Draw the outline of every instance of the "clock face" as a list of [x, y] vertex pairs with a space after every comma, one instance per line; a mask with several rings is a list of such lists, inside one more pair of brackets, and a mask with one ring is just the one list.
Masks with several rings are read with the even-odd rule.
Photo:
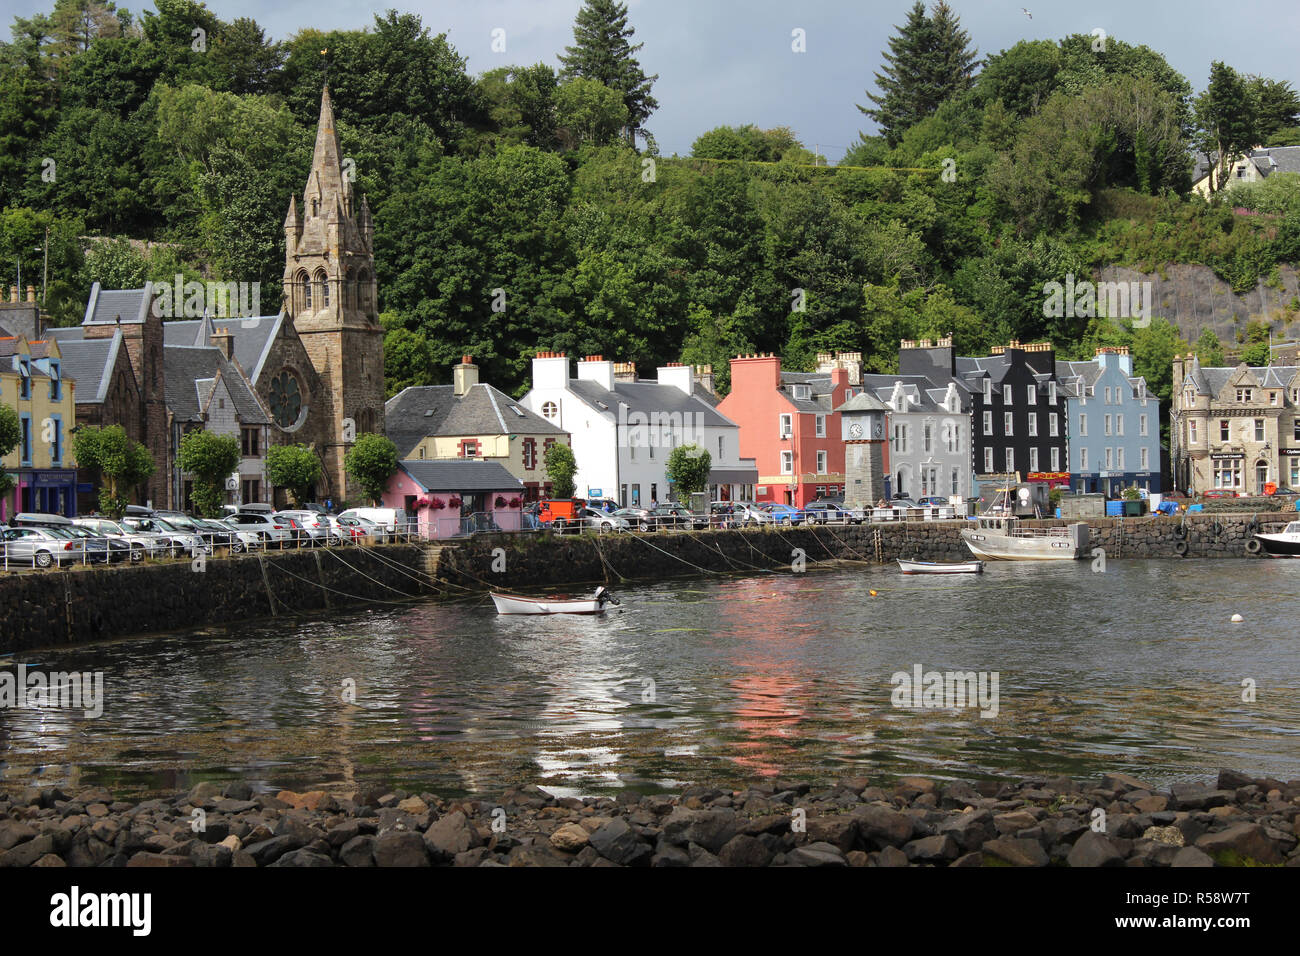
[[288, 370], [284, 370], [271, 380], [268, 404], [274, 421], [280, 428], [290, 428], [296, 424], [303, 409], [303, 400], [300, 387], [296, 377]]
[[851, 437], [856, 438], [860, 438], [863, 433], [863, 426], [859, 423], [853, 423], [849, 429]]

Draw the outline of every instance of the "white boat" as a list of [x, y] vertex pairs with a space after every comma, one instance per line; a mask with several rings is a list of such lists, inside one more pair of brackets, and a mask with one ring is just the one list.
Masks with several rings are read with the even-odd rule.
[[958, 574], [981, 573], [984, 569], [984, 562], [979, 560], [963, 562], [935, 562], [913, 561], [899, 559], [898, 563], [902, 574]]
[[498, 613], [503, 615], [526, 614], [534, 615], [557, 614], [595, 614], [603, 611], [607, 603], [620, 604], [604, 587], [599, 587], [591, 598], [585, 599], [551, 598], [538, 598], [493, 592], [491, 596]]
[[977, 558], [989, 560], [1075, 560], [1089, 555], [1090, 530], [1086, 523], [1077, 522], [1062, 528], [1027, 528], [1019, 525], [1017, 518], [1010, 516], [986, 516], [978, 518], [976, 527], [962, 529], [960, 533], [967, 546]]
[[1286, 525], [1283, 531], [1274, 533], [1258, 533], [1253, 537], [1259, 541], [1265, 554], [1270, 557], [1300, 557], [1300, 521], [1292, 521]]

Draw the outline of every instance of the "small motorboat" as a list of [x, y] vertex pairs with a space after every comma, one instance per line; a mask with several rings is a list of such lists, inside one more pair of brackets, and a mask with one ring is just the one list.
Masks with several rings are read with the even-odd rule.
[[1260, 544], [1265, 554], [1270, 557], [1300, 557], [1300, 521], [1292, 521], [1286, 525], [1283, 531], [1269, 534], [1257, 533], [1254, 537]]
[[984, 562], [979, 560], [962, 562], [930, 562], [899, 559], [898, 563], [902, 574], [959, 574], [982, 573], [984, 569]]
[[539, 598], [494, 592], [491, 595], [498, 613], [503, 615], [524, 614], [536, 615], [557, 614], [596, 614], [602, 612], [607, 604], [619, 605], [619, 601], [602, 586], [598, 588], [591, 598], [571, 599], [564, 597]]

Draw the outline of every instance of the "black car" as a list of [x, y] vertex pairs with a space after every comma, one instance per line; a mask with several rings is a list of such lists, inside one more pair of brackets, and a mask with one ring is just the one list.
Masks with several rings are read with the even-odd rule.
[[633, 529], [645, 532], [654, 531], [658, 526], [658, 518], [654, 512], [649, 509], [637, 507], [617, 509], [613, 514], [625, 520]]
[[819, 499], [805, 504], [804, 511], [809, 524], [858, 524], [863, 520], [860, 513], [855, 513], [845, 508], [841, 501], [826, 499]]
[[659, 527], [670, 529], [696, 529], [708, 527], [708, 518], [703, 515], [698, 515], [681, 505], [670, 503], [660, 505], [654, 509], [653, 514]]

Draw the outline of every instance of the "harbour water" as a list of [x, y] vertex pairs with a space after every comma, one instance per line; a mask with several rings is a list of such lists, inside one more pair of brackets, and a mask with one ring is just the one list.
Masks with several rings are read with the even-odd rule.
[[[1099, 574], [1089, 562], [990, 565], [981, 577], [902, 577], [895, 568], [843, 569], [684, 580], [618, 590], [623, 605], [600, 617], [497, 617], [487, 596], [453, 604], [427, 603], [168, 634], [24, 654], [0, 663], [51, 672], [103, 672], [103, 715], [51, 707], [0, 709], [0, 786], [103, 784], [126, 796], [175, 791], [203, 780], [245, 779], [261, 789], [349, 789], [373, 785], [452, 795], [497, 793], [509, 786], [535, 783], [559, 795], [670, 791], [697, 784], [733, 786], [767, 776], [804, 780], [911, 774], [960, 779], [1070, 775], [1081, 779], [1118, 769], [1160, 784], [1210, 777], [1222, 766], [1290, 780], [1300, 776], [1300, 659], [1295, 610], [1300, 594], [1300, 561], [1113, 561]], [[997, 674], [997, 715], [985, 718], [975, 707], [896, 707], [894, 674], [935, 670]]]

